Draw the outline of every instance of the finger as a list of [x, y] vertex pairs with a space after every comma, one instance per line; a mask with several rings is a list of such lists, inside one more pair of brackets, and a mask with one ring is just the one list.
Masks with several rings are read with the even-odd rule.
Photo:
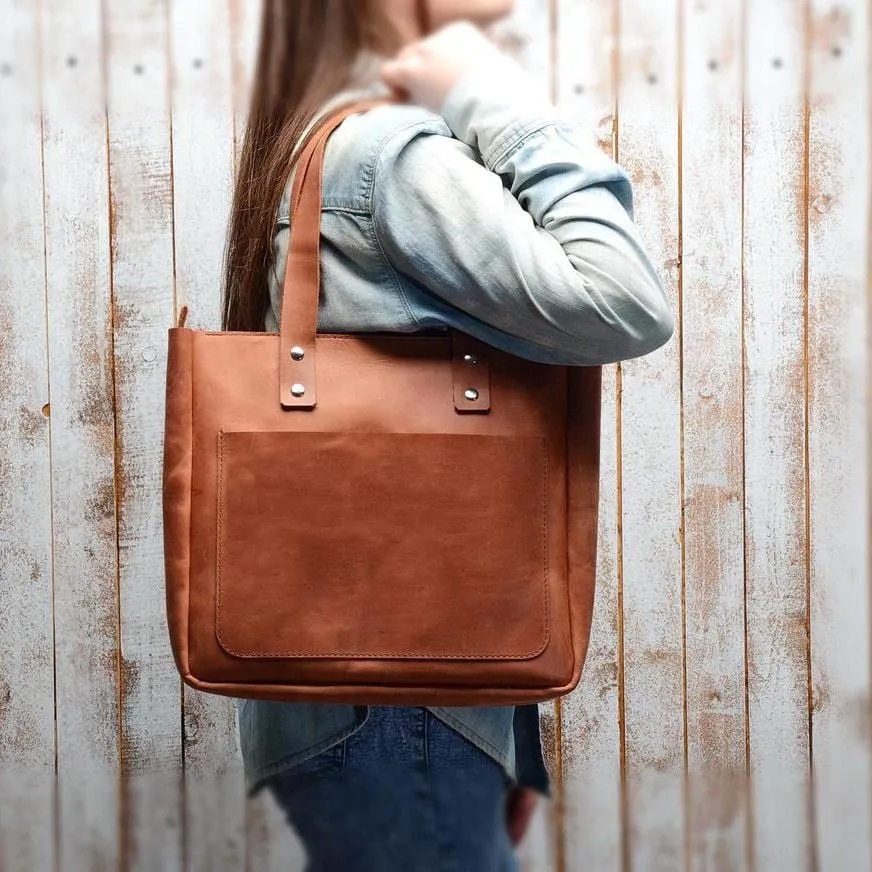
[[402, 88], [393, 86], [389, 86], [391, 99], [401, 102], [406, 102], [410, 100], [410, 95], [408, 91]]
[[395, 60], [403, 60], [418, 52], [418, 43], [414, 42], [407, 44], [400, 49], [394, 57]]
[[423, 56], [420, 52], [416, 51], [401, 57], [399, 56], [384, 62], [383, 66], [392, 69], [410, 72], [419, 70], [423, 64]]
[[401, 87], [405, 79], [403, 68], [397, 61], [389, 61], [382, 64], [380, 71], [381, 77], [384, 82], [392, 88], [396, 89]]
[[520, 809], [520, 795], [518, 789], [512, 789], [507, 793], [505, 805], [506, 821], [506, 826], [509, 837], [513, 845], [517, 845], [522, 835], [520, 817], [519, 813]]
[[508, 794], [506, 805], [507, 828], [510, 839], [514, 845], [518, 845], [523, 838], [532, 820], [537, 805], [538, 799], [535, 792], [521, 788], [517, 788]]

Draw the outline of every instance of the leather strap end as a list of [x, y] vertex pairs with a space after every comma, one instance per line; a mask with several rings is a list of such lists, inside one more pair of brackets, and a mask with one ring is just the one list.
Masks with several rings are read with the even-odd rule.
[[490, 368], [484, 346], [465, 334], [458, 331], [453, 331], [452, 373], [453, 377], [454, 407], [458, 413], [487, 413], [490, 409]]
[[280, 368], [281, 396], [281, 406], [286, 409], [312, 408], [316, 405], [317, 395], [315, 373], [315, 347], [314, 342], [299, 343], [287, 342], [283, 336], [280, 343], [282, 356]]

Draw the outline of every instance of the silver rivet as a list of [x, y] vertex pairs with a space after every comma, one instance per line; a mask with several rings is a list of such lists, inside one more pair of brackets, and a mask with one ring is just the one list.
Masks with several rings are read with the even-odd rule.
[[468, 400], [472, 401], [477, 400], [479, 396], [479, 392], [474, 388], [470, 388], [465, 390], [464, 397]]
[[303, 384], [299, 383], [294, 383], [291, 387], [291, 392], [293, 396], [298, 397], [303, 396], [305, 392], [305, 388]]
[[290, 350], [290, 354], [293, 360], [302, 360], [305, 354], [304, 349], [299, 346], [293, 346]]
[[478, 364], [478, 359], [475, 355], [471, 354], [464, 354], [463, 359], [465, 363], [472, 364]]

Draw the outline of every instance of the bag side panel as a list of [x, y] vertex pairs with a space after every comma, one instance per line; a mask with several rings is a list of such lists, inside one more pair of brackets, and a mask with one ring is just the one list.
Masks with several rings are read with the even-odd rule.
[[571, 621], [578, 681], [586, 657], [591, 630], [596, 576], [599, 490], [602, 367], [568, 367], [567, 463], [568, 573]]
[[169, 329], [166, 383], [166, 412], [163, 453], [163, 503], [164, 551], [167, 620], [172, 649], [178, 670], [184, 676], [189, 675], [188, 640], [188, 614], [190, 571], [190, 526], [191, 518], [193, 371], [193, 330], [178, 327]]

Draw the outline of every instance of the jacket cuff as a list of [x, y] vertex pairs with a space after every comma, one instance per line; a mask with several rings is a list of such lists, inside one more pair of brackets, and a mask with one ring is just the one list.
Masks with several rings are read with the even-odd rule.
[[505, 153], [528, 135], [559, 121], [559, 115], [533, 80], [511, 58], [499, 57], [496, 62], [474, 67], [466, 72], [454, 86], [445, 99], [440, 109], [440, 113], [455, 136], [479, 152], [488, 168], [493, 170]]

